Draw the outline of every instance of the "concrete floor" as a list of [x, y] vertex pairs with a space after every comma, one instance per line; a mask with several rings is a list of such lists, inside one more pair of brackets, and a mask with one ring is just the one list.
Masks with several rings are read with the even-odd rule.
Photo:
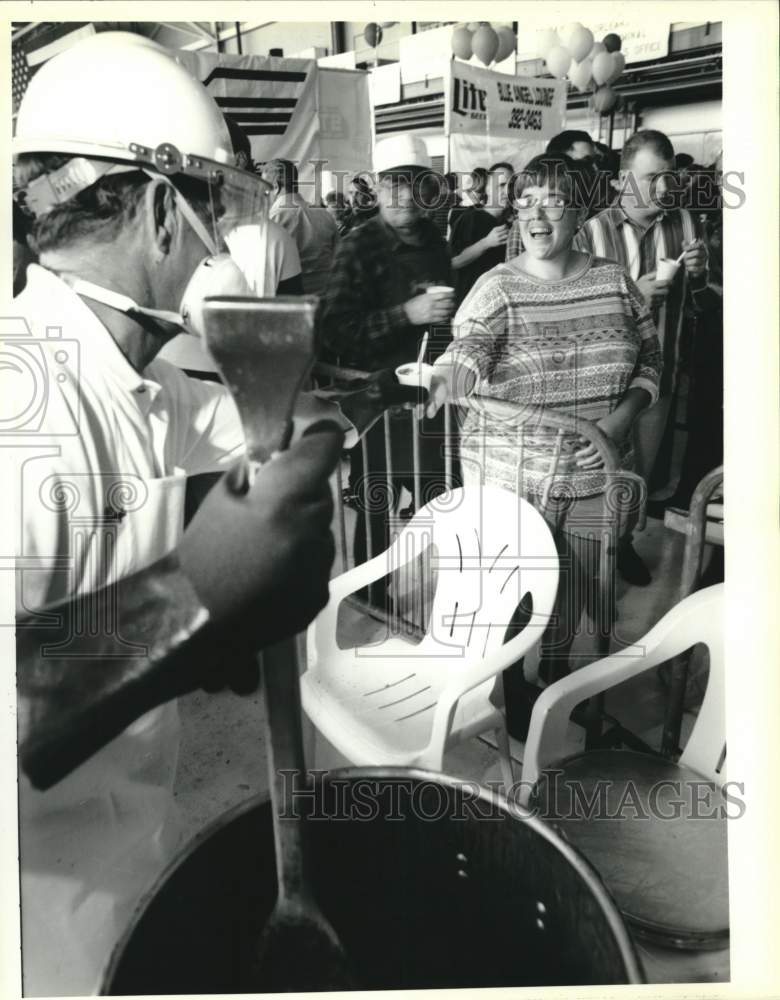
[[[210, 695], [198, 692], [180, 701], [183, 735], [175, 794], [188, 839], [229, 808], [268, 789], [263, 702], [259, 693], [244, 698], [228, 693]], [[643, 635], [677, 602], [684, 537], [665, 528], [660, 521], [649, 519], [645, 531], [635, 536], [635, 546], [651, 570], [654, 582], [645, 589], [621, 584], [618, 594], [619, 631], [623, 639], [632, 643]], [[608, 695], [607, 710], [650, 745], [659, 747], [666, 690], [653, 672], [619, 687]], [[728, 980], [728, 950], [696, 954], [661, 952], [642, 945], [641, 951], [650, 982], [707, 982]], [[450, 774], [482, 782], [500, 779], [496, 750], [489, 739], [476, 738], [452, 750], [445, 760], [445, 770]], [[358, 645], [377, 635], [384, 626], [350, 607], [341, 615], [341, 644]], [[310, 766], [335, 767], [347, 762], [306, 724], [307, 728], [307, 754]], [[572, 753], [583, 744], [583, 731], [571, 724], [567, 750]], [[523, 753], [523, 744], [511, 741], [518, 777]], [[686, 739], [696, 717], [686, 712], [682, 739]], [[347, 531], [350, 538], [352, 513], [347, 509]], [[333, 572], [341, 572], [340, 557]]]

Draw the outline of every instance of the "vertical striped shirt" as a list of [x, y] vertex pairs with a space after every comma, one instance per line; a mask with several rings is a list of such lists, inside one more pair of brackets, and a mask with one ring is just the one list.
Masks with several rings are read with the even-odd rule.
[[[648, 228], [644, 230], [629, 218], [619, 204], [615, 204], [585, 222], [573, 240], [575, 249], [618, 262], [623, 266], [633, 281], [655, 270], [659, 259], [663, 257], [677, 259], [683, 251], [683, 244], [694, 240], [698, 235], [693, 216], [686, 209], [676, 209], [663, 212], [656, 217]], [[681, 265], [672, 283], [668, 295], [661, 306], [651, 306], [651, 314], [656, 326], [663, 355], [663, 376], [660, 389], [661, 396], [670, 395], [675, 389], [679, 357], [679, 345], [688, 280], [685, 269]]]

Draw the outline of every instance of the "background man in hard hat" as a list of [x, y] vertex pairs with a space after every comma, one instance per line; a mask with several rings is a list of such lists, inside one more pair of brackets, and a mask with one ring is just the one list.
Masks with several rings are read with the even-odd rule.
[[[395, 367], [416, 358], [424, 332], [430, 330], [427, 361], [443, 351], [449, 339], [448, 321], [454, 308], [454, 294], [427, 294], [428, 286], [451, 286], [450, 256], [445, 242], [424, 211], [436, 200], [425, 181], [434, 180], [426, 147], [420, 138], [404, 135], [379, 142], [375, 150], [379, 214], [349, 232], [339, 243], [321, 311], [323, 342], [326, 355], [344, 366], [367, 371]], [[392, 418], [392, 494], [384, 505], [376, 503], [376, 493], [385, 489], [387, 478], [383, 426], [376, 426], [366, 435], [370, 473], [364, 469], [361, 449], [351, 452], [350, 486], [361, 512], [356, 524], [355, 561], [364, 561], [367, 555], [365, 520], [361, 511], [369, 509], [373, 555], [385, 550], [389, 541], [388, 517], [398, 502], [402, 484], [412, 490], [411, 431], [407, 414], [399, 413]], [[442, 439], [438, 427], [424, 421], [421, 438], [422, 491], [426, 502], [443, 489]], [[369, 598], [378, 606], [388, 606], [387, 580], [374, 586]]]
[[[223, 386], [188, 379], [180, 370], [155, 358], [162, 345], [183, 328], [198, 333], [203, 296], [247, 289], [240, 271], [222, 250], [232, 226], [263, 219], [268, 192], [260, 178], [232, 168], [233, 153], [222, 116], [209, 95], [165, 50], [138, 36], [106, 32], [82, 42], [44, 65], [29, 86], [17, 119], [15, 183], [26, 211], [33, 216], [32, 235], [41, 265], [31, 265], [15, 310], [39, 339], [56, 326], [59, 335], [40, 344], [49, 381], [47, 407], [33, 443], [46, 446], [23, 467], [22, 555], [44, 567], [19, 574], [18, 610], [21, 617], [70, 595], [94, 591], [176, 550], [205, 611], [217, 622], [250, 605], [255, 613], [242, 619], [254, 648], [302, 629], [325, 603], [332, 552], [328, 479], [343, 445], [340, 431], [302, 440], [260, 474], [247, 494], [237, 498], [223, 486], [209, 497], [209, 517], [218, 538], [201, 529], [199, 545], [180, 543], [186, 475], [225, 469], [244, 451], [235, 406]], [[51, 790], [41, 793], [20, 777], [20, 821], [24, 984], [27, 995], [83, 994], [97, 990], [101, 971], [141, 892], [171, 858], [177, 837], [171, 791], [176, 766], [178, 725], [175, 702], [146, 714]], [[206, 563], [201, 548], [211, 538]]]

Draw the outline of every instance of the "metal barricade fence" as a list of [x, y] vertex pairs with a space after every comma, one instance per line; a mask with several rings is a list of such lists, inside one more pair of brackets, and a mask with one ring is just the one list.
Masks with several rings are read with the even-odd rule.
[[[533, 433], [538, 436], [540, 427], [554, 435], [552, 454], [542, 494], [535, 505], [546, 515], [555, 488], [564, 435], [576, 435], [594, 446], [603, 464], [602, 472], [610, 486], [603, 494], [600, 538], [607, 543], [600, 546], [599, 584], [601, 591], [599, 607], [607, 611], [610, 596], [605, 589], [613, 586], [615, 571], [615, 527], [616, 511], [624, 497], [633, 506], [638, 528], [644, 527], [646, 494], [645, 482], [635, 473], [620, 469], [620, 459], [615, 445], [594, 422], [536, 406], [533, 412]], [[443, 486], [450, 490], [456, 483], [457, 442], [463, 415], [470, 410], [477, 412], [479, 422], [477, 434], [486, 450], [489, 418], [501, 420], [507, 426], [516, 425], [518, 468], [522, 466], [522, 456], [528, 421], [528, 410], [517, 404], [475, 394], [466, 399], [446, 403], [443, 409]], [[395, 609], [392, 615], [354, 595], [349, 602], [368, 614], [412, 635], [422, 636], [426, 625], [426, 585], [431, 583], [421, 577], [413, 586], [421, 600], [411, 602], [419, 607], [420, 615], [410, 616]], [[421, 427], [413, 406], [406, 407], [412, 455], [411, 489], [414, 512], [422, 508]], [[348, 536], [344, 475], [340, 465], [337, 470], [337, 508], [338, 542], [343, 572], [356, 564]], [[319, 386], [354, 387], [370, 378], [371, 373], [319, 363], [313, 371]], [[384, 463], [374, 480], [384, 477], [389, 505], [395, 496], [391, 420], [397, 420], [386, 410], [382, 417], [384, 433]], [[373, 546], [370, 503], [365, 502], [355, 510], [356, 517], [363, 518], [366, 541], [366, 561], [378, 554]], [[609, 653], [611, 634], [606, 622], [597, 624], [600, 656]], [[363, 478], [371, 476], [369, 449], [365, 434], [357, 447], [361, 448]], [[403, 528], [403, 522], [388, 509], [389, 545]], [[414, 562], [422, 574], [423, 562], [419, 559]], [[484, 470], [486, 451], [481, 462]]]

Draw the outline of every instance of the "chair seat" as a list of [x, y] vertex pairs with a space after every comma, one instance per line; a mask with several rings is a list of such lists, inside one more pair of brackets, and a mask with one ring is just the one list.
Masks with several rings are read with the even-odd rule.
[[[434, 715], [440, 695], [453, 671], [465, 669], [464, 657], [448, 653], [447, 647], [426, 642], [416, 645], [394, 638], [378, 644], [340, 651], [331, 661], [321, 661], [301, 677], [302, 706], [326, 738], [358, 766], [384, 763], [402, 766], [414, 763], [429, 745]], [[504, 722], [503, 717], [488, 699], [496, 681], [491, 679], [464, 695], [458, 703], [450, 734], [450, 743]], [[344, 668], [348, 657], [349, 669]]]
[[576, 755], [543, 772], [531, 800], [542, 818], [551, 821], [600, 873], [624, 915], [638, 933], [663, 946], [690, 949], [723, 948], [729, 937], [727, 842], [725, 801], [720, 791], [694, 771], [660, 758], [627, 750], [601, 750]]

